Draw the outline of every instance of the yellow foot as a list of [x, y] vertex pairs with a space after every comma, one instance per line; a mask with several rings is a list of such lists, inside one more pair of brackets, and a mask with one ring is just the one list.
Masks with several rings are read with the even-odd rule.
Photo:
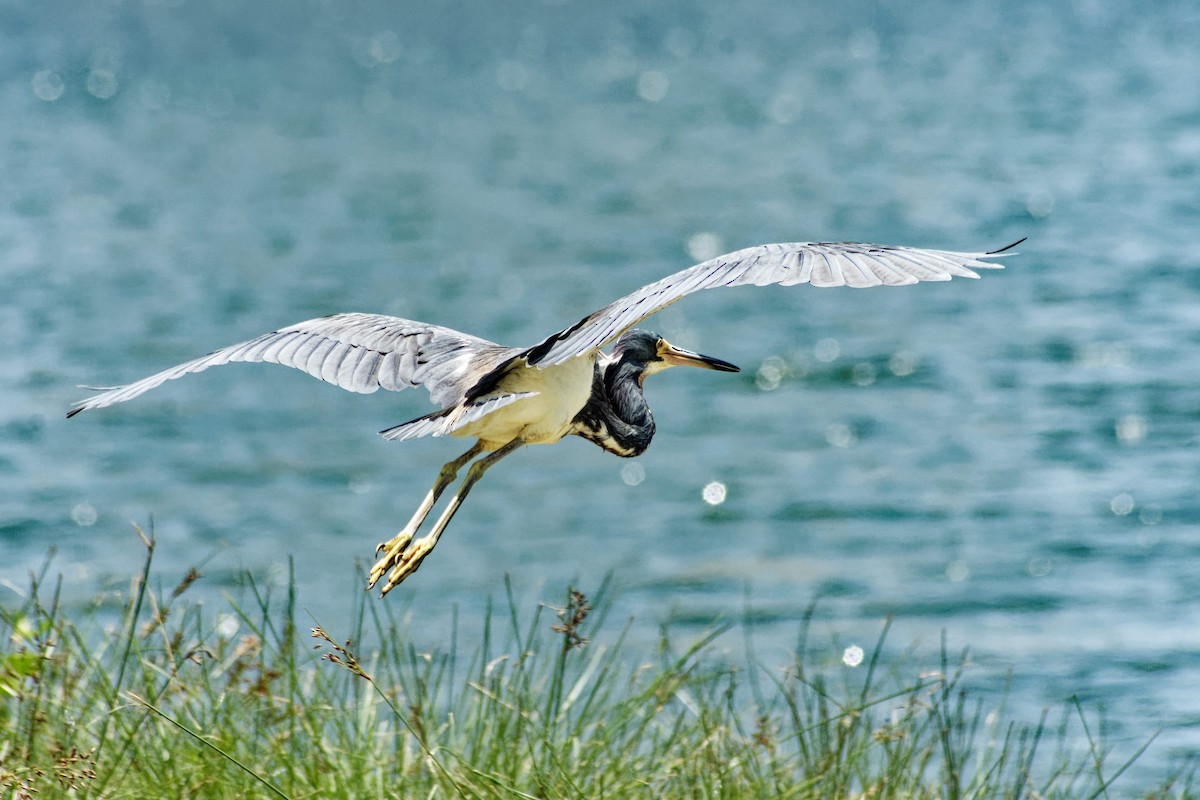
[[368, 590], [372, 589], [390, 568], [391, 572], [381, 591], [381, 597], [385, 595], [417, 569], [428, 554], [432, 551], [436, 541], [427, 536], [412, 543], [413, 535], [405, 530], [389, 541], [381, 544], [376, 548], [376, 555], [383, 554], [370, 570], [368, 585]]
[[371, 570], [369, 577], [368, 589], [372, 588], [388, 569], [400, 559], [404, 551], [409, 545], [413, 538], [413, 533], [406, 529], [398, 534], [389, 541], [380, 543], [376, 548], [375, 553], [378, 560]]

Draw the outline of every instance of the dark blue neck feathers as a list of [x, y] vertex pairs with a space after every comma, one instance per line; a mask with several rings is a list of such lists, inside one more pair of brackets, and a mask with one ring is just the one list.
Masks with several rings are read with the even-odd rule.
[[597, 364], [594, 372], [592, 394], [585, 406], [576, 417], [574, 433], [588, 439], [607, 451], [623, 457], [635, 457], [647, 449], [655, 433], [655, 423], [641, 386], [641, 378], [645, 368], [645, 364], [618, 359], [604, 368]]

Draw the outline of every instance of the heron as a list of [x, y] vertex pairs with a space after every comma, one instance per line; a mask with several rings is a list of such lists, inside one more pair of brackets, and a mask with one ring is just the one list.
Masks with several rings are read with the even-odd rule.
[[[232, 362], [267, 362], [288, 366], [355, 393], [424, 386], [437, 410], [380, 432], [385, 439], [395, 441], [447, 436], [476, 439], [467, 451], [445, 464], [409, 522], [393, 537], [377, 546], [367, 585], [369, 591], [386, 575], [381, 598], [415, 572], [430, 554], [474, 485], [498, 462], [525, 445], [551, 444], [576, 434], [625, 459], [643, 454], [655, 434], [655, 422], [644, 394], [644, 379], [673, 366], [688, 366], [724, 372], [740, 371], [734, 364], [670, 344], [661, 336], [634, 326], [691, 293], [717, 287], [809, 284], [817, 288], [895, 286], [979, 276], [975, 269], [1001, 267], [993, 259], [1008, 254], [1021, 240], [998, 250], [975, 253], [856, 243], [803, 242], [759, 245], [718, 256], [646, 285], [528, 347], [508, 347], [442, 326], [373, 313], [343, 313], [305, 321], [212, 352], [124, 386], [87, 388], [100, 392], [71, 406], [67, 416], [128, 401], [170, 380]], [[469, 463], [466, 475], [428, 532], [416, 538], [439, 500]]]

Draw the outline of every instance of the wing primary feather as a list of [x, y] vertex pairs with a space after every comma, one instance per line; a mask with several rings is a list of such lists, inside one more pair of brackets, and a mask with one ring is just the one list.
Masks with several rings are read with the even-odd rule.
[[905, 271], [919, 281], [936, 282], [951, 280], [951, 275], [937, 268], [933, 264], [914, 258], [911, 254], [898, 250], [888, 253], [895, 261], [907, 263]]
[[874, 260], [865, 254], [848, 251], [845, 255], [845, 260], [850, 266], [856, 276], [855, 280], [847, 283], [857, 288], [866, 288], [885, 284], [885, 282], [871, 266]]
[[359, 382], [355, 379], [359, 366], [370, 351], [358, 345], [346, 345], [343, 350], [340, 357], [336, 363], [336, 369], [331, 379], [326, 380], [348, 390], [358, 392]]
[[327, 382], [333, 382], [326, 376], [330, 358], [334, 350], [342, 344], [334, 339], [323, 339], [317, 341], [310, 351], [304, 365], [297, 364], [298, 368], [312, 376]]
[[819, 288], [831, 288], [845, 285], [845, 281], [840, 272], [837, 268], [835, 259], [831, 259], [828, 253], [823, 251], [819, 253], [821, 261], [824, 265], [824, 269], [820, 270], [814, 269], [814, 273], [812, 285]]
[[918, 282], [916, 278], [897, 268], [885, 254], [868, 251], [858, 255], [875, 276], [885, 285], [896, 286], [908, 285]]
[[1007, 253], [1013, 248], [1021, 244], [1026, 241], [1029, 237], [1022, 237], [1022, 238], [1008, 245], [998, 249], [984, 253], [985, 256], [997, 256], [1002, 254], [1013, 255], [1017, 253]]
[[369, 393], [380, 387], [378, 379], [378, 369], [383, 356], [379, 351], [365, 347], [360, 348], [361, 357], [355, 366], [352, 376], [349, 382], [354, 392]]

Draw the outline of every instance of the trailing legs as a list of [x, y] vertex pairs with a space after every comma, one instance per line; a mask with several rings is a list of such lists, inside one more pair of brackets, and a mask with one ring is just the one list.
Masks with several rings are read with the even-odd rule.
[[404, 529], [390, 540], [377, 545], [375, 554], [378, 558], [381, 551], [387, 550], [391, 554], [397, 554], [405, 548], [412, 539], [448, 485], [454, 481], [461, 467], [484, 450], [481, 442], [477, 442], [471, 448], [459, 457], [443, 465], [438, 477], [430, 491]]
[[446, 488], [453, 482], [462, 466], [483, 451], [482, 443], [478, 442], [464, 454], [443, 466], [435, 483], [417, 511], [403, 530], [390, 540], [377, 546], [376, 553], [384, 552], [369, 572], [368, 590], [372, 588], [390, 568], [391, 572], [381, 592], [382, 597], [415, 571], [433, 548], [472, 487], [491, 466], [524, 444], [518, 438], [474, 462], [469, 469], [467, 475], [430, 532], [414, 542], [413, 538]]

